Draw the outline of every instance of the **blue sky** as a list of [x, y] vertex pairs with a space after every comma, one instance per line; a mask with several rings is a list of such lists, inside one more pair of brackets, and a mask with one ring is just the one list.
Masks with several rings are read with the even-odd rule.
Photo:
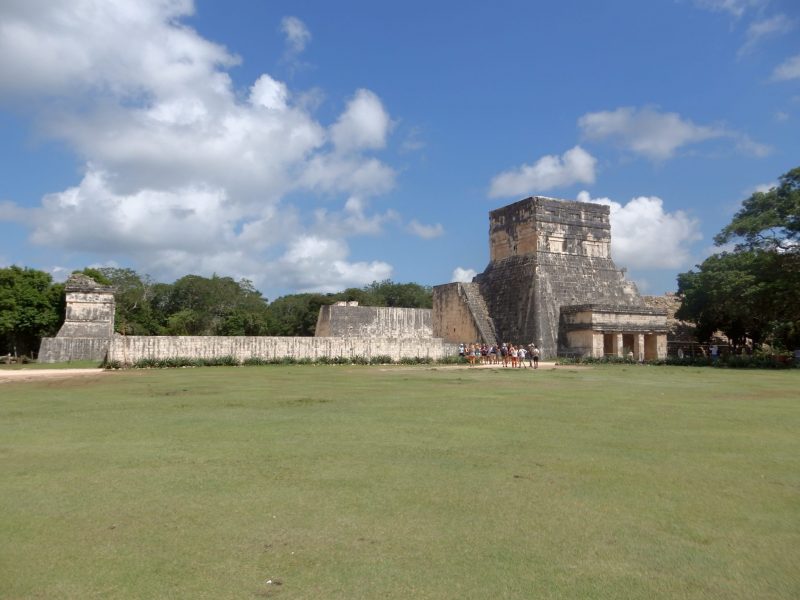
[[388, 278], [431, 285], [470, 278], [488, 263], [488, 211], [533, 194], [610, 204], [614, 259], [646, 294], [675, 290], [675, 278], [714, 251], [712, 239], [752, 191], [768, 187], [800, 161], [800, 7], [796, 0], [699, 0], [512, 2], [360, 2], [128, 0], [5, 0], [0, 13], [0, 265], [18, 264], [49, 271], [58, 279], [83, 266], [127, 266], [167, 283], [188, 273], [251, 279], [268, 298], [299, 291], [335, 291]]

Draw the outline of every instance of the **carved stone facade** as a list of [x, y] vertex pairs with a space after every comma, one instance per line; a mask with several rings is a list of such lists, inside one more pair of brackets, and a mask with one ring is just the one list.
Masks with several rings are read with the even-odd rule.
[[[646, 308], [636, 288], [613, 263], [610, 254], [611, 231], [608, 206], [538, 197], [532, 197], [490, 212], [490, 262], [485, 271], [474, 279], [487, 310], [490, 329], [497, 341], [521, 344], [536, 343], [546, 358], [560, 354], [581, 354], [601, 356], [605, 353], [623, 355], [624, 344], [607, 353], [608, 344], [598, 347], [594, 335], [610, 335], [607, 308], [613, 308], [615, 332], [620, 335], [638, 334], [664, 337], [663, 343], [655, 344], [657, 358], [662, 356], [661, 347], [665, 348], [666, 321], [664, 311]], [[450, 341], [489, 341], [489, 336], [482, 334], [474, 339], [455, 336], [469, 331], [451, 327], [437, 330], [437, 323], [468, 321], [462, 313], [471, 313], [476, 324], [484, 320], [465, 300], [457, 298], [449, 285], [434, 287], [434, 332]], [[561, 319], [566, 307], [596, 306], [598, 311], [580, 336], [573, 322], [571, 333], [563, 330], [569, 319]], [[601, 322], [600, 314], [605, 320], [600, 330], [593, 324]], [[642, 354], [652, 355], [644, 350], [646, 342], [642, 341]], [[646, 326], [641, 319], [646, 315]]]

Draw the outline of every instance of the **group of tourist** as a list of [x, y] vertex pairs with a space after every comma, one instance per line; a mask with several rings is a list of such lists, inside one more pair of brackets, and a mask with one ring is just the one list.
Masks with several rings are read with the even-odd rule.
[[527, 358], [529, 368], [538, 369], [540, 350], [533, 342], [527, 346], [504, 343], [498, 346], [478, 343], [468, 344], [461, 343], [459, 347], [459, 355], [467, 359], [470, 366], [483, 365], [500, 365], [511, 368], [526, 368], [525, 362]]

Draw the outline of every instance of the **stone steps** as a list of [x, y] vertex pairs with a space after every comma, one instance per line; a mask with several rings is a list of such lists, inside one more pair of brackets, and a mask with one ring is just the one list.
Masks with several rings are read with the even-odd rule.
[[463, 283], [462, 288], [467, 305], [474, 320], [476, 326], [481, 335], [483, 342], [489, 345], [497, 345], [495, 328], [484, 299], [480, 292], [478, 283]]

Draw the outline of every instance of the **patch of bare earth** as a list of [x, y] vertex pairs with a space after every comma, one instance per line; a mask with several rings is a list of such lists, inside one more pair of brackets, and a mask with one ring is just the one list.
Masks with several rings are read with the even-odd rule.
[[89, 368], [85, 369], [0, 369], [0, 383], [34, 381], [61, 379], [104, 375], [105, 370], [96, 368]]

